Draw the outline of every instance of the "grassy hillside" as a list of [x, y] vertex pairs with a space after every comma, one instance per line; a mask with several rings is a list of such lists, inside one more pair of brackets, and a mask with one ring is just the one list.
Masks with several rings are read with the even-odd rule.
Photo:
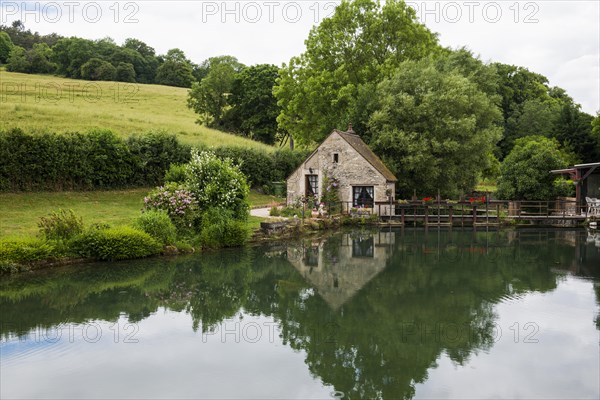
[[108, 128], [121, 135], [125, 136], [150, 130], [163, 129], [178, 135], [181, 141], [189, 144], [220, 145], [233, 145], [270, 150], [274, 148], [251, 140], [195, 125], [196, 115], [186, 107], [187, 89], [155, 85], [132, 84], [117, 82], [97, 82], [69, 79], [45, 75], [35, 75], [7, 72], [0, 68], [0, 129], [17, 127], [26, 130], [50, 131], [60, 133], [72, 131], [85, 131], [91, 128]]

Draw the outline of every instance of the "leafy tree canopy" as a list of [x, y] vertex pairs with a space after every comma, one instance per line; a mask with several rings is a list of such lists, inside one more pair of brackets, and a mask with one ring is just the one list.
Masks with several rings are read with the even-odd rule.
[[8, 60], [9, 54], [12, 49], [13, 49], [14, 45], [10, 37], [6, 32], [1, 32], [0, 30], [0, 64], [2, 63], [6, 63]]
[[573, 160], [573, 155], [561, 150], [560, 145], [557, 140], [539, 136], [530, 136], [523, 138], [517, 139], [514, 147], [502, 162], [498, 184], [497, 196], [502, 199], [521, 200], [550, 200], [564, 194], [554, 182], [558, 178], [550, 173], [550, 170], [566, 168]]
[[241, 70], [242, 66], [235, 57], [227, 56], [210, 58], [204, 65], [208, 65], [208, 72], [202, 80], [193, 84], [188, 96], [188, 107], [194, 110], [199, 116], [197, 122], [212, 127], [222, 127], [224, 115], [227, 110], [228, 98], [231, 94], [236, 76], [237, 72]]
[[[294, 57], [282, 69], [274, 92], [281, 110], [278, 119], [279, 127], [291, 133], [297, 141], [309, 144], [323, 139], [334, 127], [345, 128], [351, 118], [358, 131], [363, 131], [367, 121], [361, 111], [361, 104], [368, 101], [363, 98], [368, 97], [369, 89], [360, 90], [362, 85], [374, 85], [388, 75], [403, 61], [409, 59], [419, 59], [438, 50], [437, 37], [418, 21], [414, 11], [401, 0], [391, 0], [381, 4], [374, 0], [343, 0], [337, 7], [334, 14], [312, 29], [306, 42], [306, 51], [298, 57]], [[357, 114], [362, 116], [359, 121]]]
[[277, 131], [277, 124], [276, 119], [279, 112], [276, 99], [273, 94], [273, 87], [278, 76], [278, 69], [275, 65], [262, 64], [243, 68], [235, 77], [228, 102], [231, 107], [227, 112], [225, 124], [228, 129], [255, 140], [270, 144], [275, 142]]
[[399, 178], [397, 189], [402, 197], [410, 197], [415, 189], [422, 195], [433, 195], [439, 190], [443, 196], [455, 197], [463, 192], [472, 190], [484, 169], [489, 168], [490, 154], [502, 134], [498, 124], [502, 114], [492, 100], [471, 81], [442, 61], [429, 58], [418, 61], [406, 61], [400, 64], [393, 76], [381, 82], [377, 87], [376, 94], [377, 100], [369, 125], [372, 133], [371, 146], [384, 160]]

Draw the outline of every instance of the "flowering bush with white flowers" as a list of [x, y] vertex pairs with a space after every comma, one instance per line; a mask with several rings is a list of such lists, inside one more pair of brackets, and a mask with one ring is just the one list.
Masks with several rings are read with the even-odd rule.
[[192, 150], [191, 160], [186, 167], [186, 178], [185, 185], [197, 201], [201, 211], [216, 207], [232, 211], [234, 219], [245, 220], [249, 212], [249, 187], [245, 176], [230, 158], [219, 159], [212, 151], [204, 151]]
[[195, 218], [198, 216], [198, 203], [192, 192], [187, 189], [183, 186], [173, 183], [169, 183], [155, 189], [144, 198], [144, 210], [165, 210], [173, 222], [179, 228], [191, 228]]

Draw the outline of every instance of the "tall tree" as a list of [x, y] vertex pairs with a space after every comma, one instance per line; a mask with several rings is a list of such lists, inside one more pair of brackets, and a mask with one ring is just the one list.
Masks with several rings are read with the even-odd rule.
[[378, 85], [376, 94], [377, 102], [369, 124], [372, 132], [371, 147], [400, 178], [396, 188], [402, 197], [410, 197], [416, 189], [419, 195], [435, 195], [439, 189], [443, 196], [453, 197], [473, 189], [480, 175], [488, 165], [490, 153], [501, 136], [501, 112], [487, 94], [478, 89], [477, 85], [455, 70], [445, 71], [440, 66], [440, 61], [426, 59], [418, 61], [406, 61], [399, 65], [395, 74]]
[[277, 123], [276, 119], [279, 112], [276, 99], [273, 94], [273, 87], [278, 76], [278, 67], [274, 65], [262, 64], [243, 68], [235, 77], [228, 102], [231, 107], [225, 115], [225, 125], [233, 131], [253, 139], [269, 144], [274, 144], [277, 132]]
[[198, 115], [198, 123], [213, 127], [223, 127], [223, 120], [228, 104], [228, 98], [231, 94], [233, 88], [233, 84], [237, 73], [242, 67], [235, 57], [226, 56], [210, 59], [210, 68], [208, 74], [199, 82], [194, 82], [188, 96], [188, 107], [194, 110]]
[[[397, 65], [406, 59], [419, 59], [438, 50], [437, 37], [418, 21], [415, 12], [401, 0], [391, 0], [382, 5], [374, 0], [342, 0], [331, 17], [325, 19], [317, 26], [312, 29], [306, 42], [306, 51], [301, 55], [293, 58], [283, 67], [274, 93], [282, 110], [278, 118], [279, 127], [288, 131], [300, 142], [309, 143], [323, 139], [335, 127], [345, 128], [350, 118], [360, 116], [360, 120], [352, 120], [359, 132], [367, 129], [366, 115], [361, 112], [361, 108], [375, 84], [390, 74]], [[361, 85], [368, 85], [369, 89], [361, 91]]]

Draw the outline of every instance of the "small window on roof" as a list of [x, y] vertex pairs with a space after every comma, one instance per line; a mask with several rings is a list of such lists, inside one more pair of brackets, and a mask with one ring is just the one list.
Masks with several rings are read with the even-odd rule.
[[338, 163], [339, 159], [339, 157], [338, 153], [334, 153], [333, 156], [333, 161], [334, 163]]

